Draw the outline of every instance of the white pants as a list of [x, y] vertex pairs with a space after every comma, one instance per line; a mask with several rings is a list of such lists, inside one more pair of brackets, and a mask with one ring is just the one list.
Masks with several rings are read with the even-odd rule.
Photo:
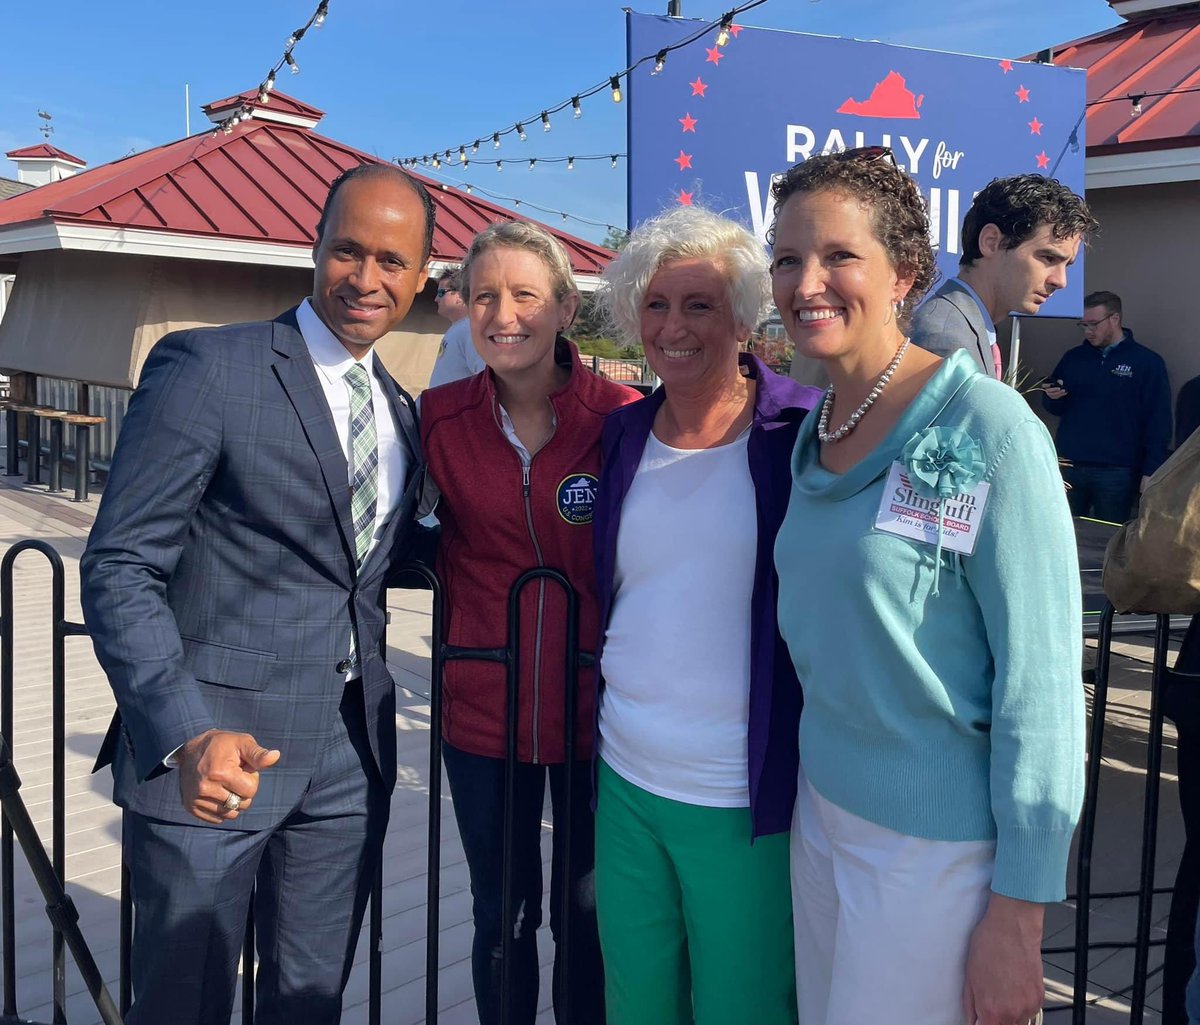
[[791, 855], [799, 1025], [875, 1025], [880, 1022], [913, 1025], [963, 1025], [962, 997], [969, 937], [985, 911], [994, 867], [994, 842], [948, 842], [909, 837], [861, 819], [829, 803], [812, 789], [801, 769], [792, 833]]

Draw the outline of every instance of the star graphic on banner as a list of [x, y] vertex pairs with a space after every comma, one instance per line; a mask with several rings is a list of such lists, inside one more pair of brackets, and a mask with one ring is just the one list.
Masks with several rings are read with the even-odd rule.
[[680, 171], [692, 168], [692, 155], [686, 153], [681, 149], [678, 157], [673, 159], [679, 166]]
[[1028, 123], [1032, 134], [1040, 135], [1041, 131], [1044, 126], [1036, 117], [1032, 121]]
[[732, 37], [736, 39], [739, 35], [741, 30], [742, 30], [743, 26], [733, 24], [729, 24], [729, 32]]
[[706, 62], [718, 65], [724, 55], [720, 50], [720, 49], [714, 46], [714, 47], [706, 49]]
[[1015, 93], [1020, 103], [1024, 103], [1029, 101], [1030, 91], [1025, 87], [1022, 84]]
[[689, 112], [683, 119], [678, 119], [680, 124], [682, 125], [682, 131], [695, 133], [695, 126], [698, 122], [697, 119], [692, 118]]
[[681, 189], [676, 199], [677, 203], [682, 206], [692, 206], [693, 196], [695, 194]]
[[1037, 155], [1036, 159], [1039, 169], [1046, 169], [1049, 165], [1050, 159], [1044, 150], [1039, 154]]
[[692, 89], [692, 96], [697, 96], [704, 98], [708, 85], [709, 84], [703, 82], [699, 76], [698, 76], [696, 80], [689, 83]]
[[1013, 70], [1013, 61], [1006, 59], [998, 62], [999, 66], [1002, 70], [1004, 74], [1006, 74]]

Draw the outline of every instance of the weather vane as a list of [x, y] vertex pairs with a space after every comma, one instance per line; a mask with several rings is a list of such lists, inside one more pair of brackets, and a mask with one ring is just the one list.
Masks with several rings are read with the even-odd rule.
[[44, 121], [40, 129], [47, 142], [54, 131], [52, 120], [53, 115], [43, 110], [37, 110], [37, 116]]

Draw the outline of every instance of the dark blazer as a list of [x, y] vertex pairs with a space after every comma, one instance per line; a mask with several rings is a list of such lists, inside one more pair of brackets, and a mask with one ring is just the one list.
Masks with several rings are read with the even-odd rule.
[[172, 333], [153, 347], [123, 423], [111, 472], [81, 566], [83, 610], [96, 652], [116, 694], [118, 711], [98, 763], [113, 762], [115, 802], [148, 817], [196, 825], [180, 802], [177, 781], [161, 762], [176, 747], [210, 728], [249, 732], [265, 747], [281, 749], [280, 763], [264, 772], [252, 807], [227, 828], [254, 830], [276, 824], [299, 800], [340, 703], [352, 624], [357, 622], [367, 723], [372, 755], [390, 791], [396, 776], [394, 685], [384, 660], [386, 574], [404, 546], [424, 475], [412, 401], [374, 360], [408, 459], [403, 496], [380, 542], [356, 575], [347, 464], [313, 363], [291, 309], [274, 321]]
[[913, 343], [944, 358], [959, 349], [967, 350], [985, 376], [994, 377], [994, 366], [987, 324], [976, 300], [953, 278], [944, 284], [916, 310], [913, 316], [910, 336]]

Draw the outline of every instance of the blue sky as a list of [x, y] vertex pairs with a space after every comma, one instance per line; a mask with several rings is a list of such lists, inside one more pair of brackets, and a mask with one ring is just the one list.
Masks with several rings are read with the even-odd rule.
[[[626, 64], [623, 0], [449, 0], [421, 5], [395, 0], [331, 0], [326, 26], [309, 33], [293, 51], [301, 74], [280, 73], [278, 87], [328, 112], [317, 131], [387, 159], [444, 150], [535, 115], [525, 144], [507, 135], [499, 152], [481, 148], [480, 157], [545, 157], [625, 151], [624, 110], [603, 93], [585, 102], [583, 118], [555, 117], [551, 133], [543, 133], [535, 113], [607, 78]], [[317, 0], [106, 0], [6, 4], [0, 19], [0, 152], [40, 142], [38, 109], [54, 114], [54, 144], [96, 165], [179, 138], [185, 134], [184, 85], [190, 85], [193, 133], [205, 126], [200, 104], [255, 86], [280, 56], [289, 33], [311, 16]], [[893, 0], [771, 0], [738, 19], [748, 25], [865, 39], [999, 57], [1016, 57], [1109, 27], [1120, 21], [1104, 0], [932, 0], [904, 5]], [[441, 177], [598, 221], [624, 224], [626, 172], [603, 161], [565, 165], [454, 168]], [[731, 0], [682, 0], [684, 17], [712, 21], [733, 4]], [[547, 219], [585, 237], [599, 239], [605, 228], [546, 214]], [[632, 4], [639, 12], [665, 14], [666, 0]], [[0, 176], [15, 177], [15, 165], [0, 158]]]

